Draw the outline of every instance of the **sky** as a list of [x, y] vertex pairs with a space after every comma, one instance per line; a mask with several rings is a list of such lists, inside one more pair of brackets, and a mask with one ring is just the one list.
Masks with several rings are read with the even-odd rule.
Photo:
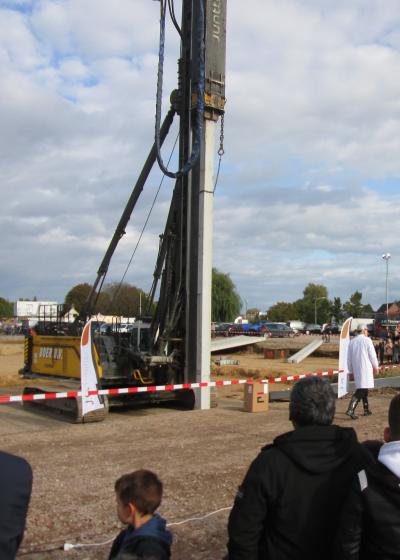
[[[228, 0], [227, 25], [226, 107], [223, 156], [214, 201], [213, 266], [231, 276], [245, 307], [265, 310], [278, 301], [295, 301], [309, 282], [326, 285], [330, 298], [339, 297], [345, 302], [356, 289], [375, 308], [386, 302], [386, 275], [388, 271], [388, 300], [400, 300], [400, 247], [400, 0], [335, 0], [246, 0], [246, 10], [238, 0]], [[0, 0], [0, 250], [0, 296], [10, 300], [35, 297], [42, 300], [61, 302], [75, 284], [94, 281], [98, 267], [153, 142], [159, 37], [159, 2], [147, 0]], [[155, 167], [112, 262], [106, 281], [121, 281], [160, 184], [162, 188], [124, 280], [146, 291], [150, 288], [159, 244], [174, 184]], [[169, 18], [166, 30], [163, 114], [168, 110], [170, 93], [176, 86], [177, 34]], [[173, 129], [162, 151], [167, 162], [177, 133]], [[175, 0], [175, 11], [180, 21], [181, 0]], [[392, 254], [387, 266], [381, 255], [386, 252]]]

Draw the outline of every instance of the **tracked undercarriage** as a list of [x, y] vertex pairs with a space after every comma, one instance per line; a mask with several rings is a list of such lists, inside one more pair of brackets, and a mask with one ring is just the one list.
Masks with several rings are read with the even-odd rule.
[[[95, 389], [111, 389], [165, 385], [171, 385], [184, 382], [176, 372], [178, 365], [172, 356], [159, 356], [149, 354], [146, 350], [148, 342], [149, 322], [138, 321], [129, 333], [120, 333], [111, 326], [108, 334], [101, 334], [93, 325], [93, 358], [97, 366], [98, 377]], [[24, 352], [25, 364], [19, 375], [28, 381], [23, 395], [34, 395], [46, 393], [64, 393], [81, 391], [81, 338], [74, 333], [76, 326], [59, 323], [58, 328], [54, 319], [51, 324], [43, 322], [38, 324], [35, 330], [26, 338]], [[28, 400], [23, 401], [25, 408], [63, 417], [74, 423], [102, 421], [107, 415], [111, 406], [131, 405], [133, 399], [138, 403], [160, 403], [166, 401], [174, 401], [189, 409], [194, 407], [194, 393], [190, 390], [153, 391], [99, 397], [104, 407], [85, 414], [82, 408], [82, 397], [56, 398]]]

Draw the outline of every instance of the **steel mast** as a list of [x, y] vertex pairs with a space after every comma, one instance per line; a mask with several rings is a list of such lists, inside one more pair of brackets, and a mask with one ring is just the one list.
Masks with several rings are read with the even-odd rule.
[[[226, 21], [226, 0], [205, 0], [205, 95], [204, 124], [202, 134], [200, 156], [194, 168], [183, 180], [188, 193], [187, 224], [187, 237], [188, 241], [186, 279], [187, 292], [186, 297], [185, 375], [189, 382], [207, 382], [210, 378], [211, 303], [212, 257], [212, 238], [215, 141], [215, 131], [217, 120], [224, 113], [225, 95]], [[195, 36], [196, 23], [199, 16], [199, 0], [186, 0], [183, 5], [182, 25], [191, 20], [191, 77], [192, 91], [189, 103], [193, 103], [193, 92], [196, 85], [196, 78], [199, 74], [196, 37]], [[196, 408], [210, 408], [210, 389], [203, 389], [196, 392]], [[187, 132], [191, 138], [193, 131], [191, 126]], [[190, 138], [186, 146], [192, 145]]]

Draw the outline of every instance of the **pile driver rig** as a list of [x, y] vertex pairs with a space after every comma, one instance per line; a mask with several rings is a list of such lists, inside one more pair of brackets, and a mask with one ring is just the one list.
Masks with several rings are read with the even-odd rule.
[[[159, 294], [154, 313], [137, 319], [128, 333], [113, 330], [106, 334], [93, 330], [93, 360], [96, 366], [98, 388], [189, 383], [209, 380], [210, 364], [211, 285], [212, 267], [212, 225], [214, 185], [215, 129], [218, 119], [223, 119], [225, 102], [226, 11], [226, 0], [182, 0], [182, 18], [180, 27], [175, 17], [173, 0], [160, 0], [160, 51], [158, 72], [155, 140], [123, 212], [98, 270], [97, 276], [83, 310], [75, 322], [65, 323], [61, 308], [55, 317], [43, 312], [33, 334], [26, 337], [23, 377], [30, 380], [30, 386], [25, 388], [25, 394], [48, 391], [46, 380], [58, 381], [63, 387], [72, 382], [80, 382], [80, 348], [82, 329], [92, 315], [113, 254], [124, 233], [151, 169], [157, 160], [162, 172], [176, 180], [164, 231], [162, 235], [149, 298], [149, 312]], [[173, 22], [180, 36], [180, 57], [178, 61], [178, 87], [172, 92], [170, 109], [161, 125], [161, 109], [165, 22], [168, 8]], [[138, 393], [134, 398], [157, 400], [178, 398], [189, 407], [209, 408], [210, 396], [208, 389], [195, 393], [191, 391]], [[175, 116], [179, 117], [179, 170], [172, 172], [162, 162], [161, 148]], [[104, 418], [104, 409], [84, 417], [78, 403], [63, 403], [66, 409], [73, 409], [74, 421], [95, 421]]]

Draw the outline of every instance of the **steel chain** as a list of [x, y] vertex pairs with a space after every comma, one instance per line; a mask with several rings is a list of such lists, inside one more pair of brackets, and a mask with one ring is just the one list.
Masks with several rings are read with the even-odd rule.
[[220, 143], [219, 148], [217, 153], [221, 158], [224, 154], [224, 145], [223, 147], [224, 139], [224, 113], [222, 113], [220, 121]]

